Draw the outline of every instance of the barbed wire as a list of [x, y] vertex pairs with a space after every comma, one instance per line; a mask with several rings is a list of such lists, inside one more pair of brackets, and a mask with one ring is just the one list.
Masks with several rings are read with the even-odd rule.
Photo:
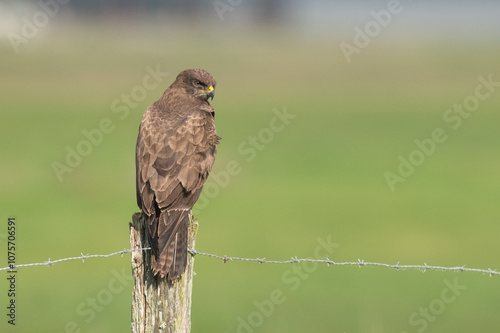
[[486, 269], [468, 268], [464, 266], [446, 267], [442, 266], [428, 265], [425, 262], [424, 265], [402, 265], [398, 263], [396, 264], [390, 264], [371, 262], [366, 262], [360, 259], [354, 262], [336, 262], [329, 259], [311, 259], [307, 258], [301, 259], [294, 257], [288, 260], [279, 261], [273, 260], [267, 260], [264, 258], [246, 258], [222, 256], [201, 252], [194, 250], [189, 250], [187, 251], [194, 255], [200, 255], [217, 258], [221, 260], [225, 263], [232, 260], [249, 261], [261, 263], [278, 264], [284, 264], [306, 262], [324, 263], [328, 266], [333, 265], [344, 266], [348, 266], [348, 265], [361, 267], [368, 266], [377, 266], [395, 269], [395, 270], [416, 269], [424, 272], [428, 270], [448, 271], [463, 272], [478, 272], [491, 275], [489, 276], [500, 275], [500, 272], [490, 269], [491, 268]]
[[8, 267], [0, 268], [0, 271], [7, 270], [12, 270], [16, 268], [22, 267], [39, 266], [51, 266], [54, 264], [65, 261], [74, 260], [80, 260], [85, 261], [85, 259], [94, 258], [105, 258], [113, 256], [120, 254], [122, 256], [126, 253], [146, 250], [150, 250], [152, 248], [143, 248], [139, 249], [126, 249], [108, 254], [102, 255], [101, 254], [85, 255], [81, 252], [81, 256], [64, 258], [63, 259], [51, 260], [50, 258], [46, 261], [41, 263], [19, 264], [10, 264]]
[[[194, 256], [197, 255], [210, 257], [222, 260], [224, 264], [230, 261], [239, 261], [256, 262], [262, 264], [289, 264], [305, 262], [323, 263], [328, 266], [332, 265], [341, 266], [356, 266], [360, 267], [369, 266], [378, 266], [398, 270], [413, 269], [420, 270], [424, 272], [428, 270], [463, 272], [475, 272], [487, 274], [491, 277], [494, 275], [500, 275], [496, 270], [488, 269], [469, 268], [464, 266], [449, 267], [423, 264], [425, 265], [402, 265], [398, 263], [394, 264], [390, 264], [371, 262], [366, 262], [360, 259], [353, 262], [336, 262], [329, 259], [314, 259], [293, 257], [288, 260], [267, 260], [264, 258], [247, 258], [223, 256], [201, 252], [194, 249], [188, 249], [189, 253]], [[80, 260], [84, 261], [90, 258], [105, 258], [117, 255], [123, 256], [126, 253], [149, 250], [152, 248], [142, 248], [138, 249], [126, 249], [108, 254], [100, 255], [102, 254], [85, 255], [81, 252], [81, 256], [71, 257], [54, 260], [50, 260], [40, 263], [21, 264], [17, 265], [13, 264], [0, 269], [0, 271], [7, 270], [13, 270], [20, 267], [41, 266], [51, 266], [60, 262], [72, 260]]]

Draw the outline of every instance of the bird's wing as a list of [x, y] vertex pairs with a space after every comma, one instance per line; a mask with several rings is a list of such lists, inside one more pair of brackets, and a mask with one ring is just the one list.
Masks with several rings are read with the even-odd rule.
[[[137, 167], [137, 190], [138, 204], [148, 216], [158, 215], [160, 210], [169, 212], [175, 215], [175, 211], [189, 211], [195, 203], [210, 171], [215, 158], [216, 137], [211, 115], [203, 111], [190, 113], [186, 118], [168, 122], [148, 110], [142, 120], [137, 143], [136, 161]], [[158, 239], [160, 252], [164, 244], [169, 244], [178, 226], [175, 219], [165, 219], [148, 219], [148, 227], [151, 238]]]
[[[152, 201], [150, 195], [155, 194], [157, 206], [161, 209], [174, 209], [191, 208], [194, 203], [189, 201], [185, 202], [180, 199], [203, 186], [210, 171], [215, 158], [215, 144], [210, 140], [215, 134], [215, 129], [207, 123], [207, 114], [203, 112], [194, 112], [174, 125], [152, 117], [150, 113], [144, 117], [140, 130], [137, 146], [137, 192], [142, 196], [146, 195], [146, 198], [142, 198], [142, 203], [149, 212], [153, 212], [152, 207], [147, 207]], [[147, 187], [153, 192], [148, 194]]]

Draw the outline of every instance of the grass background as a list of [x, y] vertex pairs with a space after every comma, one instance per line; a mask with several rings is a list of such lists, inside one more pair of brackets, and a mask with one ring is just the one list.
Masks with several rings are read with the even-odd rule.
[[[138, 125], [145, 108], [158, 98], [183, 68], [200, 67], [209, 70], [218, 81], [215, 105], [218, 134], [223, 138], [212, 174], [223, 172], [229, 161], [236, 160], [242, 168], [196, 216], [200, 223], [197, 250], [224, 255], [278, 259], [313, 256], [319, 238], [329, 238], [340, 246], [328, 257], [335, 261], [373, 261], [390, 263], [499, 268], [499, 200], [500, 92], [496, 91], [454, 131], [443, 119], [444, 111], [474, 93], [480, 75], [500, 81], [499, 47], [488, 38], [442, 39], [430, 36], [381, 34], [348, 64], [337, 45], [352, 38], [333, 33], [301, 34], [284, 29], [268, 30], [162, 24], [120, 25], [54, 23], [14, 53], [6, 37], [0, 42], [1, 152], [1, 245], [4, 251], [7, 216], [17, 217], [17, 263], [29, 263], [85, 254], [105, 254], [129, 247], [128, 222], [135, 211], [134, 152]], [[302, 276], [289, 265], [263, 265], [239, 262], [222, 263], [207, 257], [196, 257], [192, 313], [192, 332], [441, 332], [498, 331], [498, 279], [474, 273], [399, 271], [368, 267], [298, 267], [312, 271]], [[60, 263], [55, 266], [19, 269], [17, 284], [17, 327], [7, 325], [4, 313], [0, 325], [7, 332], [129, 332], [132, 282], [115, 283], [116, 274], [130, 277], [130, 255], [107, 258]], [[433, 129], [442, 127], [448, 138], [392, 193], [384, 177], [384, 172], [397, 172], [399, 154], [406, 157], [417, 148], [413, 140], [429, 138]], [[74, 148], [85, 138], [81, 131], [95, 129], [103, 118], [111, 118], [114, 128], [71, 173], [64, 174], [60, 183], [51, 166], [54, 161], [64, 163], [67, 146]], [[237, 148], [268, 126], [276, 108], [297, 116], [249, 162]], [[148, 66], [170, 74], [122, 119], [110, 108], [113, 101], [141, 86]], [[272, 290], [280, 290], [285, 298], [256, 327], [240, 328], [240, 322], [258, 319], [256, 304], [270, 299]], [[443, 291], [453, 281], [467, 287], [449, 304], [440, 302]], [[8, 303], [6, 278], [0, 281], [2, 309]], [[285, 276], [299, 278], [298, 288], [293, 291]], [[425, 320], [418, 312], [428, 307], [433, 319]], [[110, 294], [110, 283], [122, 289]], [[1, 267], [6, 266], [6, 255], [1, 255]], [[411, 316], [420, 322], [412, 325]]]

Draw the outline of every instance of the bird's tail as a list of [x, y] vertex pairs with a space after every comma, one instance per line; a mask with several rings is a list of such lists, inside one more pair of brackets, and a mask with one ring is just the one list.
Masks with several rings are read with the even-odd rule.
[[161, 212], [158, 223], [167, 227], [163, 233], [158, 235], [158, 254], [152, 253], [151, 260], [151, 264], [154, 274], [159, 274], [162, 278], [168, 275], [169, 281], [177, 281], [186, 269], [187, 261], [187, 251], [189, 212], [188, 210], [173, 210]]

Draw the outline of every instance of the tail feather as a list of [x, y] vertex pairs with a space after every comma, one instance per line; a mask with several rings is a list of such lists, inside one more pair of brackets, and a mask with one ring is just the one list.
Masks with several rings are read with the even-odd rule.
[[159, 223], [164, 223], [167, 231], [158, 237], [158, 253], [152, 252], [151, 262], [154, 275], [158, 274], [162, 277], [168, 276], [170, 281], [178, 280], [180, 276], [184, 273], [187, 263], [187, 233], [189, 217], [189, 211], [171, 211], [160, 214]]

